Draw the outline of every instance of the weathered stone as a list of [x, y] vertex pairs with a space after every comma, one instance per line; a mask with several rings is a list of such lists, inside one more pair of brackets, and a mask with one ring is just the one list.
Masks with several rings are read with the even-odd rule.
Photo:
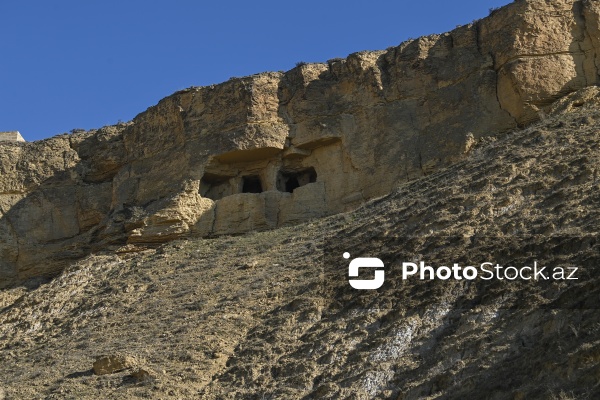
[[314, 182], [298, 188], [292, 193], [283, 197], [280, 204], [279, 223], [280, 225], [297, 223], [324, 216], [328, 213], [326, 199], [325, 187], [323, 182]]
[[16, 131], [9, 131], [5, 132], [0, 132], [0, 141], [24, 142], [25, 142], [24, 138], [21, 136], [20, 132]]
[[137, 363], [135, 358], [127, 355], [119, 354], [113, 355], [98, 356], [93, 365], [93, 370], [96, 375], [102, 375], [115, 373], [130, 368], [134, 367]]
[[260, 194], [250, 193], [243, 193], [226, 197], [217, 202], [214, 227], [214, 234], [240, 233], [258, 229], [264, 229], [276, 225], [272, 223], [270, 225], [266, 218], [265, 207], [265, 197]]
[[231, 234], [295, 223], [330, 214], [350, 210], [375, 197], [385, 195], [401, 183], [423, 176], [462, 159], [480, 138], [526, 124], [559, 107], [551, 105], [574, 91], [600, 83], [600, 7], [596, 1], [557, 0], [520, 0], [494, 12], [488, 17], [446, 33], [411, 40], [384, 51], [362, 52], [325, 63], [301, 65], [285, 73], [268, 73], [233, 79], [218, 85], [183, 90], [167, 97], [126, 124], [60, 136], [34, 143], [0, 143], [0, 287], [29, 276], [55, 274], [67, 261], [108, 245], [153, 245], [187, 235]]

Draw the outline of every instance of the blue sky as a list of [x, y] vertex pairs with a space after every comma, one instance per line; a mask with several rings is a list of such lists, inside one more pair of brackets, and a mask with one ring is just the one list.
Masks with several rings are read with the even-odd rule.
[[7, 0], [0, 3], [0, 131], [19, 130], [28, 141], [45, 138], [77, 128], [89, 129], [128, 120], [165, 97], [182, 88], [220, 83], [234, 76], [244, 76], [265, 71], [290, 70], [298, 61], [319, 62], [363, 50], [375, 50], [397, 45], [410, 37], [444, 32], [487, 15], [490, 8], [509, 4], [510, 0], [469, 0], [456, 2], [444, 0], [400, 1], [327, 1], [305, 0], [298, 2], [272, 1], [215, 1], [207, 2], [187, 0], [156, 1], [126, 0], [83, 1], [79, 0]]

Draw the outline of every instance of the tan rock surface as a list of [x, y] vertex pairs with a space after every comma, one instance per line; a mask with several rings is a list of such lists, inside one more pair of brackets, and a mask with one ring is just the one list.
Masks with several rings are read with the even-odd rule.
[[93, 364], [93, 370], [96, 375], [100, 375], [111, 374], [122, 371], [126, 369], [131, 368], [137, 365], [137, 362], [134, 357], [124, 354], [115, 354], [113, 355], [101, 356], [97, 357]]
[[18, 131], [9, 131], [7, 132], [0, 132], [0, 141], [23, 142], [25, 141], [24, 139]]
[[[155, 249], [120, 256], [96, 254], [78, 261], [50, 281], [0, 291], [0, 380], [8, 399], [66, 398], [87, 399], [324, 399], [600, 399], [600, 277], [596, 269], [600, 259], [600, 182], [597, 171], [600, 164], [600, 99], [597, 88], [571, 94], [557, 105], [559, 114], [521, 130], [477, 140], [461, 162], [405, 184], [351, 212], [331, 216], [306, 223], [241, 235], [177, 240]], [[497, 249], [512, 241], [528, 252], [537, 241], [574, 237], [558, 256], [550, 252], [537, 254], [563, 265], [591, 255], [593, 269], [582, 268], [579, 282], [526, 283], [515, 281], [480, 286], [481, 282], [400, 280], [390, 260], [402, 260], [407, 243], [412, 254], [430, 258], [441, 252], [452, 258], [471, 253], [470, 245], [488, 237]], [[393, 285], [371, 297], [348, 296], [344, 252], [384, 257], [386, 281]], [[90, 369], [97, 355], [133, 354], [141, 365], [110, 374], [96, 375]], [[260, 198], [278, 191], [261, 192]]]
[[395, 187], [461, 160], [474, 140], [538, 120], [556, 100], [579, 89], [598, 84], [600, 7], [596, 1], [520, 0], [492, 13], [489, 17], [446, 33], [414, 39], [383, 51], [362, 52], [320, 64], [301, 65], [285, 73], [264, 73], [202, 88], [195, 87], [175, 93], [136, 117], [131, 123], [29, 143], [1, 142], [0, 150], [0, 287], [37, 275], [53, 275], [74, 259], [109, 246], [152, 245], [192, 234], [207, 236], [267, 229], [353, 209], [368, 200], [388, 193]]

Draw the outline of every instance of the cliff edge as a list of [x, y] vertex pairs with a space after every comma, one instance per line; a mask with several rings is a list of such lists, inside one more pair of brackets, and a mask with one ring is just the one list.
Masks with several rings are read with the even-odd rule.
[[320, 64], [304, 64], [284, 73], [265, 73], [175, 93], [134, 118], [132, 122], [30, 143], [1, 142], [0, 152], [0, 287], [32, 277], [54, 275], [75, 259], [110, 247], [124, 253], [189, 235], [210, 236], [274, 228], [353, 209], [370, 199], [390, 193], [396, 186], [462, 160], [479, 139], [531, 123], [547, 112], [551, 105], [568, 94], [599, 83], [600, 45], [600, 3], [589, 0], [520, 0], [493, 12], [486, 18], [444, 34], [423, 37], [383, 51], [361, 52]]

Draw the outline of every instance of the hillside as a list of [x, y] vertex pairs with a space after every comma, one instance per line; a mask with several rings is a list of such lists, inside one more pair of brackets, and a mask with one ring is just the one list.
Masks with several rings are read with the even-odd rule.
[[[473, 141], [463, 161], [400, 186], [391, 193], [352, 211], [298, 225], [240, 235], [178, 240], [152, 250], [118, 256], [110, 252], [95, 254], [74, 264], [54, 280], [31, 280], [27, 285], [0, 291], [0, 374], [6, 398], [212, 398], [267, 399], [271, 398], [502, 399], [591, 399], [600, 397], [599, 279], [592, 268], [583, 269], [579, 282], [545, 285], [501, 284], [484, 289], [449, 281], [426, 282], [389, 277], [395, 287], [361, 299], [344, 289], [347, 263], [341, 256], [343, 251], [382, 257], [387, 263], [405, 252], [434, 256], [443, 250], [460, 259], [466, 241], [447, 242], [447, 238], [492, 238], [496, 248], [507, 249], [509, 238], [520, 238], [516, 248], [552, 242], [552, 238], [574, 238], [563, 251], [552, 255], [550, 260], [577, 260], [592, 266], [599, 260], [600, 190], [597, 171], [600, 159], [600, 96], [594, 87], [573, 94], [555, 104], [547, 117], [528, 128]], [[127, 356], [123, 371], [104, 375], [93, 374], [92, 365], [99, 355]], [[415, 244], [401, 238], [423, 238]]]
[[204, 87], [192, 87], [170, 95], [128, 122], [27, 143], [8, 132], [0, 143], [0, 399], [191, 399], [600, 399], [600, 239], [600, 2], [593, 0], [517, 0], [486, 17], [445, 33], [412, 39], [386, 50], [361, 52], [322, 63], [299, 64], [290, 71], [262, 73]]

